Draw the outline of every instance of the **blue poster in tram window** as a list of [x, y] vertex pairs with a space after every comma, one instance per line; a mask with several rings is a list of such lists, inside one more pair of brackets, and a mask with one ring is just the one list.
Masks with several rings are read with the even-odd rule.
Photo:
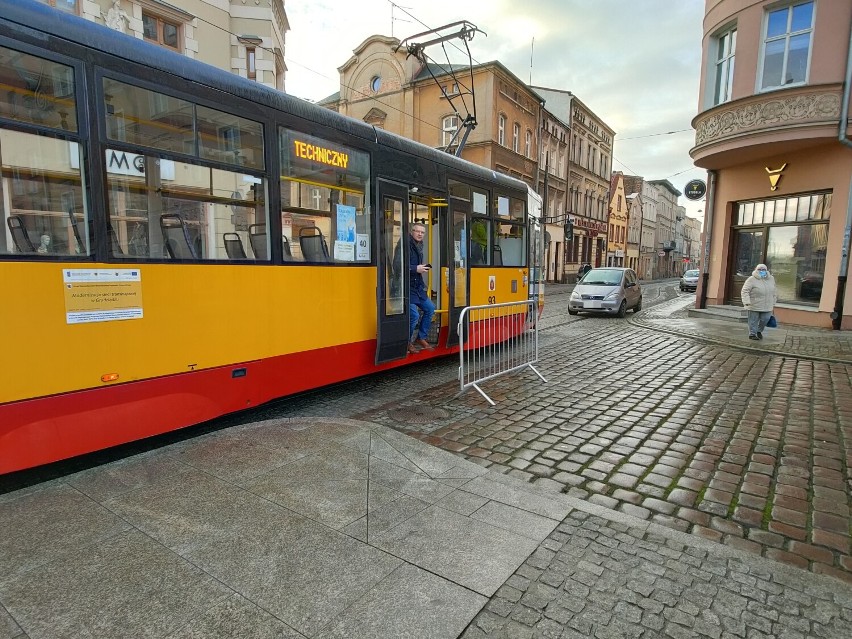
[[341, 204], [337, 204], [337, 233], [336, 240], [342, 242], [355, 242], [356, 238], [356, 210], [354, 206], [345, 205]]

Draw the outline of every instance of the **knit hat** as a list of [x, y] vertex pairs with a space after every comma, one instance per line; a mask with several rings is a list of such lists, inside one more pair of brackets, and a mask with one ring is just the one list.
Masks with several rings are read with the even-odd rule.
[[768, 267], [764, 264], [758, 264], [755, 268], [755, 270], [759, 271], [760, 270], [767, 270], [768, 272]]

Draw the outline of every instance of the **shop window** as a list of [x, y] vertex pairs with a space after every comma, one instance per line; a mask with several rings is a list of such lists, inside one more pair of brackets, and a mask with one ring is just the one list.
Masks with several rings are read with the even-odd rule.
[[732, 276], [731, 297], [737, 300], [743, 283], [757, 263], [766, 263], [775, 277], [779, 302], [803, 305], [817, 305], [821, 298], [828, 242], [828, 224], [831, 208], [831, 193], [823, 192], [792, 197], [738, 203], [735, 216], [736, 227], [734, 241], [734, 268]]

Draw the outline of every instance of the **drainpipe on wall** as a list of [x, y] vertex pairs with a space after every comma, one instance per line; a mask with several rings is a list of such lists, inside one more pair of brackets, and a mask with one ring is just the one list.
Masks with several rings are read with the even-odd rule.
[[[848, 258], [850, 242], [850, 232], [852, 232], [852, 179], [850, 185], [847, 203], [847, 212], [841, 249], [841, 259], [838, 278], [838, 283], [834, 309], [831, 315], [833, 330], [840, 330], [842, 321], [848, 268]], [[848, 147], [852, 148], [852, 143], [846, 135], [850, 102], [850, 86], [852, 86], [852, 24], [850, 30], [850, 40], [847, 55], [846, 71], [844, 81], [842, 103], [839, 126], [838, 138], [840, 142]]]
[[708, 179], [707, 192], [705, 206], [705, 241], [702, 262], [702, 281], [701, 294], [697, 301], [696, 308], [701, 309], [706, 308], [708, 282], [709, 280], [709, 268], [711, 241], [713, 226], [713, 213], [715, 205], [716, 171], [708, 170]]

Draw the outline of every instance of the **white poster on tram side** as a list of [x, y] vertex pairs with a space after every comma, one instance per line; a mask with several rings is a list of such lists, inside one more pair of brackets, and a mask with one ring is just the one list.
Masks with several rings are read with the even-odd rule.
[[350, 262], [355, 261], [355, 242], [337, 241], [334, 244], [334, 259], [338, 261], [346, 261]]
[[370, 261], [370, 253], [369, 234], [356, 234], [356, 261]]
[[63, 269], [63, 283], [67, 324], [74, 324], [135, 319], [143, 319], [141, 272], [137, 269]]

